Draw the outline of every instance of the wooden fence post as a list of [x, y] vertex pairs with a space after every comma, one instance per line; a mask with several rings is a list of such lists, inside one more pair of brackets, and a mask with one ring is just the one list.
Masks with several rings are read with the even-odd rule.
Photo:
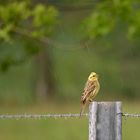
[[121, 140], [122, 136], [122, 115], [121, 102], [91, 102], [89, 108], [89, 140]]

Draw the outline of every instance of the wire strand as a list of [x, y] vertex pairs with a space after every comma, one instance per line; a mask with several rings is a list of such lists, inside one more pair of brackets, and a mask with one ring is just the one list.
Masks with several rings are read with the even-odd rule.
[[[0, 119], [39, 119], [54, 118], [79, 118], [80, 116], [80, 114], [1, 114], [0, 117]], [[88, 114], [82, 114], [82, 116], [88, 116]]]
[[[80, 114], [0, 114], [0, 119], [40, 119], [55, 118], [79, 118], [80, 116]], [[139, 118], [140, 118], [140, 114], [136, 114], [122, 113], [118, 113], [122, 115], [122, 117]], [[87, 113], [81, 115], [84, 117], [88, 117], [90, 115]]]

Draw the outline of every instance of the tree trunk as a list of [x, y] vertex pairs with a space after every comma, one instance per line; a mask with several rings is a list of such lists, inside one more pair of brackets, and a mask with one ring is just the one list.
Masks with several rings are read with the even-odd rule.
[[37, 100], [40, 101], [47, 101], [45, 100], [49, 97], [52, 97], [55, 92], [55, 83], [53, 73], [53, 64], [52, 57], [53, 57], [51, 52], [49, 48], [50, 47], [43, 47], [43, 48], [36, 57], [35, 63], [36, 65], [36, 75], [35, 92], [37, 96]]

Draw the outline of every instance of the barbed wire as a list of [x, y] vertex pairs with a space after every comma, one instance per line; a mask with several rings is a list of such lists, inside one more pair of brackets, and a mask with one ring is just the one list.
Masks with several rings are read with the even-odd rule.
[[[80, 114], [0, 114], [0, 119], [42, 119], [53, 118], [57, 119], [55, 118], [79, 118], [80, 116]], [[122, 115], [122, 117], [136, 118], [140, 118], [140, 114], [136, 114], [122, 113], [117, 113]], [[83, 114], [82, 113], [82, 117], [87, 117], [90, 115], [87, 113]]]

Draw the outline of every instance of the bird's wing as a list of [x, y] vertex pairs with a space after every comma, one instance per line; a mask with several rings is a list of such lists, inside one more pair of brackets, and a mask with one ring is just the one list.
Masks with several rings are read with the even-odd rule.
[[95, 83], [92, 81], [87, 81], [87, 82], [84, 89], [81, 99], [81, 103], [85, 104], [86, 100], [90, 95], [90, 93], [94, 91], [95, 87]]

